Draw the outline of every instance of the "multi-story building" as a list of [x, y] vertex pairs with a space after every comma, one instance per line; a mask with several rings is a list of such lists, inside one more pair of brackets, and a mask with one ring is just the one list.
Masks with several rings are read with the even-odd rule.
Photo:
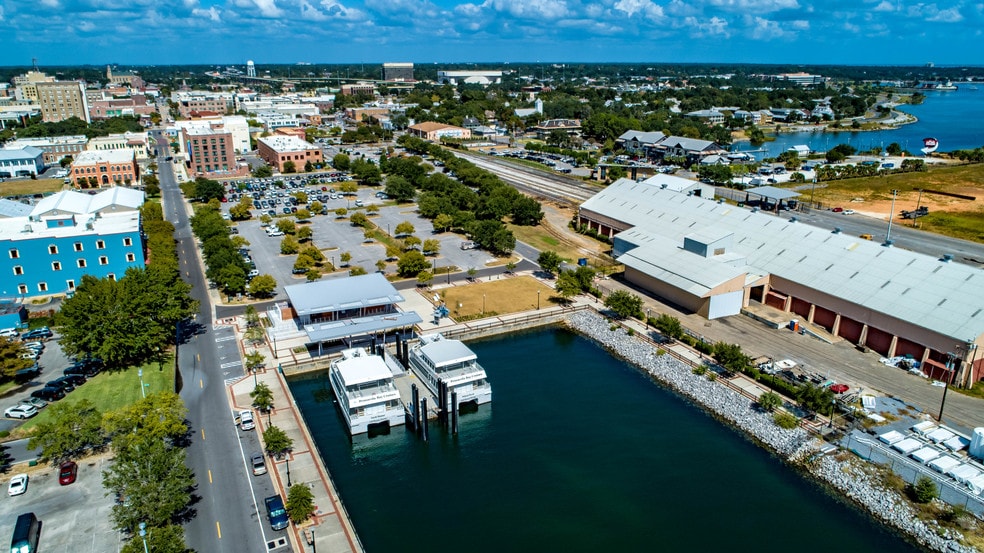
[[146, 132], [126, 132], [124, 133], [112, 134], [102, 137], [95, 137], [89, 140], [86, 149], [92, 151], [121, 150], [132, 150], [135, 156], [139, 160], [149, 159], [151, 152], [150, 141]]
[[467, 129], [435, 122], [424, 122], [408, 127], [407, 131], [412, 135], [430, 141], [437, 141], [442, 138], [465, 139], [471, 138], [471, 131]]
[[217, 128], [196, 126], [182, 129], [182, 138], [183, 146], [188, 156], [188, 167], [194, 176], [220, 177], [239, 176], [247, 172], [245, 168], [240, 168], [237, 163], [232, 133], [219, 127]]
[[0, 177], [29, 176], [42, 174], [45, 168], [44, 153], [41, 149], [30, 146], [16, 149], [4, 148], [0, 150]]
[[84, 82], [79, 81], [57, 81], [53, 82], [36, 83], [39, 104], [44, 122], [56, 122], [75, 117], [79, 118], [87, 123], [91, 123]]
[[276, 136], [262, 137], [257, 139], [258, 152], [259, 156], [272, 166], [276, 167], [278, 171], [284, 172], [286, 162], [293, 162], [296, 171], [302, 171], [307, 163], [320, 164], [324, 163], [322, 151], [317, 147], [306, 141], [293, 136], [274, 135]]
[[90, 115], [92, 119], [105, 119], [127, 115], [148, 116], [157, 111], [157, 107], [153, 102], [149, 102], [146, 96], [142, 94], [136, 94], [132, 96], [123, 98], [117, 98], [111, 97], [107, 98], [100, 94], [94, 99], [90, 96], [88, 100]]
[[364, 94], [372, 96], [376, 95], [375, 85], [373, 83], [365, 82], [361, 82], [353, 84], [343, 84], [340, 88], [340, 94], [345, 95], [351, 95]]
[[73, 292], [85, 274], [101, 278], [120, 278], [129, 267], [142, 267], [146, 264], [138, 210], [144, 199], [143, 192], [122, 188], [116, 188], [93, 195], [68, 191], [49, 196], [38, 203], [28, 216], [0, 218], [0, 275], [0, 298], [25, 298]]
[[127, 186], [134, 185], [139, 182], [139, 169], [134, 152], [128, 148], [121, 150], [104, 150], [96, 151], [88, 150], [79, 154], [73, 161], [70, 177], [77, 187], [82, 189], [89, 188], [126, 185]]
[[106, 69], [106, 77], [108, 82], [112, 84], [116, 84], [125, 86], [131, 89], [142, 89], [145, 85], [144, 80], [138, 75], [128, 71], [118, 72], [114, 73], [109, 65]]
[[383, 63], [383, 80], [388, 81], [414, 81], [414, 63], [392, 62]]
[[[172, 127], [168, 127], [167, 131], [168, 135], [174, 138], [181, 138], [181, 130], [196, 128], [209, 129], [219, 132], [229, 132], [232, 136], [233, 148], [236, 153], [245, 153], [251, 151], [249, 128], [246, 117], [234, 115], [227, 116], [203, 118], [187, 121], [179, 121]], [[181, 148], [185, 148], [185, 142], [180, 139]], [[182, 151], [187, 154], [187, 150]]]
[[468, 84], [478, 84], [483, 86], [487, 86], [491, 84], [501, 84], [502, 71], [438, 71], [438, 84], [450, 84], [455, 86], [460, 82]]
[[177, 104], [179, 113], [182, 118], [190, 118], [193, 112], [213, 112], [219, 114], [225, 114], [231, 109], [234, 103], [234, 98], [232, 93], [216, 93], [201, 91], [176, 91], [172, 96], [172, 100]]
[[17, 149], [31, 146], [44, 151], [44, 160], [47, 165], [57, 164], [66, 156], [74, 157], [86, 149], [88, 138], [84, 135], [72, 135], [66, 136], [23, 138], [8, 142], [6, 148]]
[[38, 95], [36, 85], [39, 83], [46, 83], [55, 82], [55, 78], [37, 70], [29, 71], [23, 75], [13, 77], [13, 83], [16, 88], [15, 92], [15, 96], [18, 100], [27, 101], [34, 103], [38, 103]]

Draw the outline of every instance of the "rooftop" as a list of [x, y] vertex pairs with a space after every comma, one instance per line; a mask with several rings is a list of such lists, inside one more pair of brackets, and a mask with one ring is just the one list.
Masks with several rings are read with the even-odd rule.
[[256, 139], [263, 143], [278, 153], [283, 152], [301, 151], [305, 150], [316, 149], [316, 147], [310, 143], [295, 136], [281, 135], [275, 135]]
[[109, 150], [89, 150], [79, 153], [74, 159], [72, 166], [82, 166], [103, 163], [117, 163], [121, 164], [132, 163], [135, 155], [133, 151], [129, 149], [111, 149]]
[[139, 208], [144, 203], [144, 192], [124, 187], [112, 187], [93, 195], [72, 191], [64, 191], [46, 197], [39, 201], [31, 212], [31, 216], [38, 217], [54, 211], [82, 214], [102, 212], [112, 206], [122, 207], [131, 210]]
[[452, 365], [476, 359], [477, 355], [461, 341], [442, 338], [424, 344], [426, 340], [422, 337], [420, 352], [429, 359], [437, 367]]
[[0, 149], [0, 160], [19, 160], [34, 159], [39, 156], [43, 155], [43, 151], [33, 146], [26, 146], [22, 148], [14, 149], [4, 148]]
[[301, 316], [367, 307], [394, 304], [405, 301], [403, 297], [383, 275], [378, 273], [350, 277], [330, 279], [314, 282], [286, 286], [285, 290], [295, 311]]
[[341, 359], [336, 362], [336, 368], [343, 382], [346, 387], [384, 380], [392, 380], [392, 374], [382, 357], [374, 355], [361, 355]]
[[88, 235], [110, 235], [131, 232], [138, 232], [140, 228], [139, 212], [134, 211], [110, 213], [96, 217], [91, 214], [73, 216], [76, 225], [49, 228], [45, 221], [32, 221], [26, 217], [0, 219], [0, 240], [9, 240], [15, 243], [22, 240], [31, 240], [43, 238], [61, 238]]

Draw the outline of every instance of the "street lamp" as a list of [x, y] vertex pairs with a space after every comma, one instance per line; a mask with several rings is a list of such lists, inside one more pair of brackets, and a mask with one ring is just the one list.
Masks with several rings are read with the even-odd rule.
[[286, 460], [286, 465], [287, 485], [289, 489], [291, 486], [291, 481], [289, 463], [289, 456], [285, 458]]
[[836, 399], [832, 397], [831, 404], [831, 411], [829, 420], [829, 424], [828, 428], [832, 429], [836, 403]]
[[142, 397], [142, 398], [146, 398], [145, 393], [144, 384], [142, 380], [142, 369], [138, 369], [138, 377], [140, 381], [140, 386]]
[[145, 553], [149, 553], [147, 544], [146, 539], [147, 532], [146, 531], [146, 522], [139, 522], [139, 534], [143, 542], [144, 549]]
[[538, 288], [537, 293], [537, 310], [541, 309], [540, 308], [540, 292], [541, 292]]
[[486, 295], [487, 294], [483, 293], [483, 305], [482, 312], [483, 316], [486, 310]]
[[886, 243], [890, 242], [891, 235], [892, 223], [894, 216], [895, 201], [898, 193], [897, 189], [891, 190], [892, 196], [892, 200], [891, 209], [888, 226], [886, 238]]
[[646, 311], [646, 328], [648, 331], [649, 325], [650, 313], [650, 309], [647, 308]]

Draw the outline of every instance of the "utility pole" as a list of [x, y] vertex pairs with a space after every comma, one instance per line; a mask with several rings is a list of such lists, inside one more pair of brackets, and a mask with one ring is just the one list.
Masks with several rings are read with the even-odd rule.
[[886, 238], [886, 245], [888, 245], [890, 241], [891, 237], [892, 222], [894, 217], [895, 201], [898, 193], [898, 189], [892, 189], [892, 199], [891, 210], [889, 220], [887, 233]]

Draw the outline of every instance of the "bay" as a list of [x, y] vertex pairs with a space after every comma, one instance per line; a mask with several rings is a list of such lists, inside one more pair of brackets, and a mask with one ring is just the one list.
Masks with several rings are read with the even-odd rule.
[[488, 373], [494, 392], [493, 404], [462, 418], [459, 436], [451, 437], [435, 423], [428, 443], [397, 427], [387, 436], [350, 442], [324, 377], [290, 379], [291, 388], [367, 552], [461, 550], [473, 552], [606, 551], [783, 551], [826, 552], [831, 550], [911, 552], [919, 550], [834, 497], [734, 431], [676, 395], [655, 384], [635, 368], [612, 357], [595, 343], [561, 328], [515, 334], [469, 343]]
[[971, 89], [968, 83], [958, 83], [959, 88], [955, 91], [927, 91], [925, 101], [917, 105], [900, 105], [896, 109], [915, 116], [919, 121], [895, 129], [878, 131], [826, 133], [822, 132], [780, 133], [775, 140], [756, 147], [747, 142], [734, 143], [732, 151], [765, 150], [753, 154], [759, 159], [776, 156], [794, 145], [808, 145], [811, 150], [824, 152], [840, 144], [850, 144], [862, 152], [877, 147], [883, 149], [894, 142], [915, 155], [921, 156], [922, 140], [928, 136], [940, 140], [939, 151], [943, 152], [965, 149], [974, 149], [984, 146], [984, 128], [979, 123], [984, 115], [984, 89]]

